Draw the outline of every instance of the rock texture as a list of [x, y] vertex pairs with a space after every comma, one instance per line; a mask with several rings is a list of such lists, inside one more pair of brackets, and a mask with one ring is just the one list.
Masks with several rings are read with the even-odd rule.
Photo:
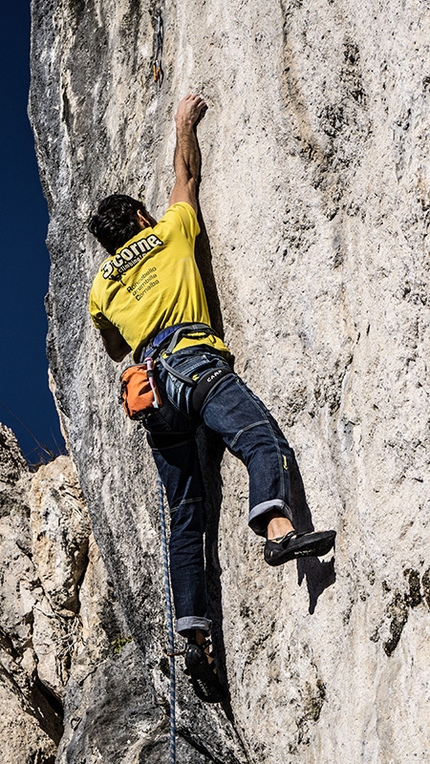
[[[2, 712], [0, 726], [3, 764], [31, 763], [53, 764], [58, 744], [63, 734], [63, 708], [64, 690], [70, 676], [72, 663], [75, 659], [86, 665], [87, 673], [94, 668], [88, 652], [95, 643], [93, 633], [100, 627], [94, 603], [95, 597], [88, 594], [86, 583], [96, 571], [102, 584], [102, 564], [97, 565], [89, 550], [90, 528], [88, 516], [77, 482], [76, 474], [69, 458], [61, 457], [51, 464], [40, 467], [35, 476], [30, 473], [11, 431], [0, 424], [0, 543], [1, 565], [0, 594], [0, 691]], [[97, 595], [98, 602], [103, 602], [107, 593], [100, 591]], [[101, 661], [102, 653], [98, 649], [97, 659]]]
[[[159, 5], [131, 0], [33, 0], [32, 81], [30, 108], [42, 180], [50, 209], [49, 247], [53, 264], [47, 306], [50, 323], [48, 349], [59, 409], [96, 538], [132, 642], [123, 649], [124, 671], [114, 661], [107, 672], [68, 681], [65, 730], [57, 762], [167, 762], [167, 680], [163, 672], [166, 636], [154, 468], [142, 432], [125, 421], [116, 401], [119, 370], [105, 355], [87, 316], [88, 290], [102, 253], [86, 233], [86, 219], [99, 198], [116, 190], [143, 196], [155, 216], [164, 212], [172, 182], [173, 114], [178, 98], [193, 89], [204, 93], [210, 108], [198, 131], [203, 159], [200, 201], [206, 230], [198, 245], [199, 262], [207, 285], [214, 321], [222, 323], [239, 371], [270, 406], [295, 448], [294, 507], [299, 522], [338, 530], [335, 559], [312, 560], [273, 571], [263, 567], [261, 544], [245, 526], [247, 490], [245, 469], [226, 454], [222, 462], [222, 484], [216, 475], [220, 446], [204, 433], [202, 447], [211, 499], [207, 546], [216, 649], [231, 693], [231, 714], [219, 707], [202, 709], [179, 671], [178, 736], [181, 762], [227, 762], [328, 764], [335, 759], [370, 764], [407, 764], [428, 759], [430, 548], [428, 528], [429, 432], [427, 373], [429, 335], [427, 230], [430, 205], [428, 166], [430, 75], [428, 10], [420, 0], [349, 2], [342, 0], [269, 0], [263, 3], [182, 0]], [[80, 554], [45, 585], [50, 608], [62, 604], [76, 603]], [[155, 86], [151, 70], [157, 9], [164, 17], [163, 85]], [[50, 556], [49, 533], [41, 549]]]

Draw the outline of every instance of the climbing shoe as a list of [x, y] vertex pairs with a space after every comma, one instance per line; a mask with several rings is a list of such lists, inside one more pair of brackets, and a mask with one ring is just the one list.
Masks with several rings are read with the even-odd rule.
[[325, 555], [333, 547], [336, 534], [334, 530], [315, 532], [300, 533], [294, 530], [279, 539], [267, 540], [264, 549], [264, 557], [266, 562], [272, 566], [277, 566], [289, 561], [303, 557], [320, 556]]
[[197, 696], [203, 701], [209, 703], [215, 703], [220, 702], [226, 698], [226, 693], [221, 685], [217, 675], [214, 661], [209, 662], [209, 657], [205, 650], [206, 644], [200, 646], [192, 643], [188, 643], [185, 650], [185, 658], [186, 672], [190, 677], [193, 688]]

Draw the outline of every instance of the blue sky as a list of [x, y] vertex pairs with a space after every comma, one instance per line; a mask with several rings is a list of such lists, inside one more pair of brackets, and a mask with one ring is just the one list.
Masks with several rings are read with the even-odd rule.
[[41, 449], [35, 439], [48, 450], [57, 453], [64, 445], [59, 429], [58, 418], [48, 385], [45, 346], [47, 324], [44, 306], [44, 297], [48, 289], [49, 256], [45, 244], [48, 220], [47, 206], [41, 189], [34, 150], [34, 141], [27, 115], [27, 104], [29, 84], [29, 54], [30, 20], [29, 0], [17, 0], [3, 9], [0, 30], [0, 95], [3, 111], [0, 121], [0, 145], [1, 189], [0, 218], [2, 238], [1, 320], [2, 358], [0, 381], [0, 420], [15, 432], [25, 457], [31, 464], [40, 461]]

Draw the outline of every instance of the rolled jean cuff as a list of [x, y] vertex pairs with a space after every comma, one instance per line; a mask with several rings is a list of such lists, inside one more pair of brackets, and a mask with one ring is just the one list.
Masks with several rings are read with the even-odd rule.
[[273, 499], [261, 503], [257, 505], [250, 510], [248, 522], [249, 527], [258, 535], [265, 536], [267, 528], [267, 520], [265, 520], [264, 515], [273, 510], [277, 510], [278, 511], [292, 522], [292, 513], [290, 508], [282, 499]]
[[176, 628], [178, 633], [185, 635], [186, 631], [198, 629], [205, 632], [209, 634], [211, 631], [212, 625], [212, 621], [206, 618], [202, 617], [189, 616], [187, 617], [182, 617], [177, 620]]

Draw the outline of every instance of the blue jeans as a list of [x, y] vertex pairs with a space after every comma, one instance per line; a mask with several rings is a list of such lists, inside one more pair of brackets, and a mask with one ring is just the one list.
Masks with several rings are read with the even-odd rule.
[[[190, 629], [210, 630], [207, 608], [203, 543], [204, 526], [203, 487], [195, 439], [196, 426], [203, 421], [212, 430], [220, 435], [228, 449], [246, 465], [249, 476], [249, 525], [256, 534], [264, 536], [267, 525], [267, 513], [275, 509], [291, 520], [290, 498], [290, 470], [294, 454], [276, 422], [264, 405], [235, 373], [224, 376], [209, 392], [199, 413], [194, 412], [192, 404], [193, 386], [177, 378], [157, 361], [156, 377], [163, 403], [160, 409], [149, 414], [145, 421], [149, 441], [166, 492], [171, 514], [170, 569], [178, 632], [183, 633]], [[227, 361], [222, 355], [207, 346], [200, 345], [178, 351], [168, 358], [168, 365], [180, 374], [196, 379], [210, 370], [224, 369], [231, 371]]]

